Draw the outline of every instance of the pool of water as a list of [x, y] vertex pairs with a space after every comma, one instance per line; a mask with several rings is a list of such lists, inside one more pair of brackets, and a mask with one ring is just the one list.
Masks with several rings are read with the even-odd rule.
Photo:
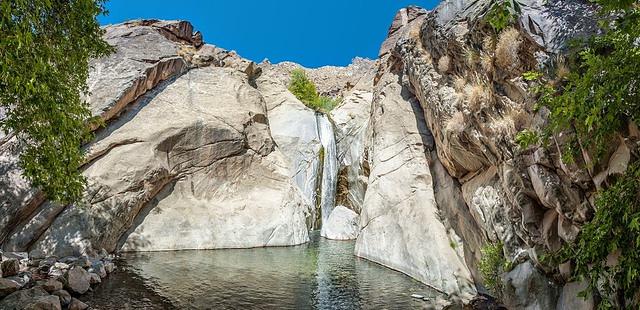
[[96, 309], [421, 309], [431, 307], [431, 302], [411, 298], [411, 294], [420, 294], [434, 299], [436, 294], [423, 284], [403, 274], [354, 256], [354, 241], [333, 241], [322, 238], [314, 231], [311, 243], [293, 247], [191, 251], [133, 253], [123, 255], [118, 264], [118, 271], [114, 273], [92, 292], [81, 298]]

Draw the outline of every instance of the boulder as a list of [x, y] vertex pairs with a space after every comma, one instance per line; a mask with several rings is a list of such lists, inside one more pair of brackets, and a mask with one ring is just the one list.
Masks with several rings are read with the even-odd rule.
[[368, 74], [362, 78], [367, 79], [371, 83], [360, 82], [350, 94], [342, 100], [339, 106], [331, 111], [330, 116], [334, 124], [337, 153], [337, 158], [340, 168], [340, 176], [338, 180], [338, 191], [335, 204], [341, 204], [357, 212], [361, 210], [367, 185], [368, 171], [366, 171], [365, 144], [367, 138], [371, 106], [373, 97], [372, 90], [372, 77]]
[[39, 283], [46, 292], [52, 293], [63, 289], [63, 284], [59, 281], [51, 278], [46, 280]]
[[1, 299], [10, 294], [18, 290], [21, 286], [17, 283], [16, 282], [9, 279], [4, 278], [0, 278], [0, 299]]
[[92, 262], [88, 257], [84, 256], [78, 258], [76, 258], [78, 259], [71, 263], [74, 265], [77, 266], [84, 268], [88, 268], [92, 266]]
[[342, 206], [336, 206], [331, 213], [326, 223], [323, 223], [323, 237], [335, 240], [352, 240], [357, 238], [358, 234], [358, 216], [354, 211]]
[[558, 297], [558, 289], [554, 284], [535, 268], [530, 261], [526, 262], [518, 265], [511, 271], [503, 275], [504, 289], [504, 302], [508, 309], [514, 309], [541, 310], [548, 309], [555, 309]]
[[64, 263], [56, 262], [50, 268], [48, 272], [48, 276], [55, 278], [63, 276], [69, 268], [70, 267], [69, 265]]
[[32, 275], [28, 272], [23, 272], [18, 275], [9, 277], [5, 277], [5, 279], [10, 280], [18, 284], [20, 288], [23, 288], [27, 286], [32, 280]]
[[20, 264], [18, 260], [14, 258], [11, 258], [7, 259], [3, 259], [1, 263], [1, 268], [3, 277], [5, 277], [14, 276], [18, 274], [20, 270]]
[[107, 273], [108, 274], [112, 273], [115, 269], [115, 264], [109, 261], [106, 261], [104, 264], [105, 270]]
[[1, 300], [0, 301], [0, 309], [35, 310], [60, 310], [61, 308], [59, 297], [50, 295], [42, 288], [37, 286], [29, 289], [20, 290], [13, 293]]
[[64, 276], [64, 285], [65, 289], [72, 293], [79, 294], [83, 294], [87, 292], [90, 287], [90, 283], [91, 277], [89, 273], [84, 269], [80, 267], [73, 267], [67, 271]]
[[63, 307], [67, 307], [71, 302], [72, 298], [70, 294], [70, 293], [65, 290], [59, 290], [52, 293], [52, 295], [59, 297], [60, 302]]
[[101, 278], [98, 274], [90, 272], [90, 284], [93, 285], [100, 284], [101, 282]]
[[588, 289], [588, 284], [585, 280], [581, 282], [571, 282], [564, 285], [560, 294], [556, 308], [558, 310], [573, 310], [577, 309], [586, 310], [591, 310], [596, 309], [596, 305], [591, 295], [586, 298], [579, 297], [578, 294]]
[[[286, 159], [289, 169], [289, 175], [303, 194], [305, 200], [311, 207], [316, 205], [316, 194], [320, 164], [319, 158], [321, 146], [315, 112], [307, 107], [288, 91], [287, 87], [273, 76], [278, 73], [271, 69], [265, 69], [265, 71], [256, 81], [258, 89], [264, 98], [269, 122], [271, 135]], [[313, 222], [316, 217], [315, 210], [311, 212], [309, 222]]]
[[78, 299], [72, 298], [72, 299], [68, 307], [68, 310], [84, 310], [89, 308], [89, 306]]
[[107, 276], [107, 273], [103, 262], [99, 260], [97, 260], [92, 263], [90, 269], [89, 267], [88, 272], [97, 274], [99, 277], [104, 278]]

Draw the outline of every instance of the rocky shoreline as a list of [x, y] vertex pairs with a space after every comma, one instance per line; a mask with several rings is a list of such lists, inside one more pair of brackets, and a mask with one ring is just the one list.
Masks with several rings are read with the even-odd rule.
[[95, 257], [81, 256], [82, 257], [71, 256], [60, 258], [54, 256], [44, 257], [36, 253], [16, 252], [0, 253], [1, 263], [0, 284], [0, 309], [6, 310], [29, 309], [59, 309], [78, 310], [89, 309], [88, 305], [77, 298], [88, 292], [98, 285], [114, 271], [116, 267], [113, 262], [114, 256], [103, 252]]

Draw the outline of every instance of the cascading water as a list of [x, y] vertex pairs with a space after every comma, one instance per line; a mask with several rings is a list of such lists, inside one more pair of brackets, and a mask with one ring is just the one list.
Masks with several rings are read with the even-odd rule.
[[324, 150], [323, 157], [322, 178], [321, 185], [320, 207], [322, 223], [321, 235], [325, 237], [324, 229], [324, 225], [327, 221], [331, 212], [335, 205], [338, 167], [336, 151], [336, 145], [333, 126], [328, 117], [323, 114], [317, 114], [316, 116], [319, 138]]

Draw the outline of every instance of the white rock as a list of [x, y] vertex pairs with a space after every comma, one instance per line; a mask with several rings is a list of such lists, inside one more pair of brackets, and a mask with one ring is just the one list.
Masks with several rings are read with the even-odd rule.
[[323, 224], [323, 237], [335, 240], [351, 240], [356, 239], [359, 231], [358, 223], [359, 217], [354, 211], [342, 206], [336, 206], [331, 213], [327, 222]]

